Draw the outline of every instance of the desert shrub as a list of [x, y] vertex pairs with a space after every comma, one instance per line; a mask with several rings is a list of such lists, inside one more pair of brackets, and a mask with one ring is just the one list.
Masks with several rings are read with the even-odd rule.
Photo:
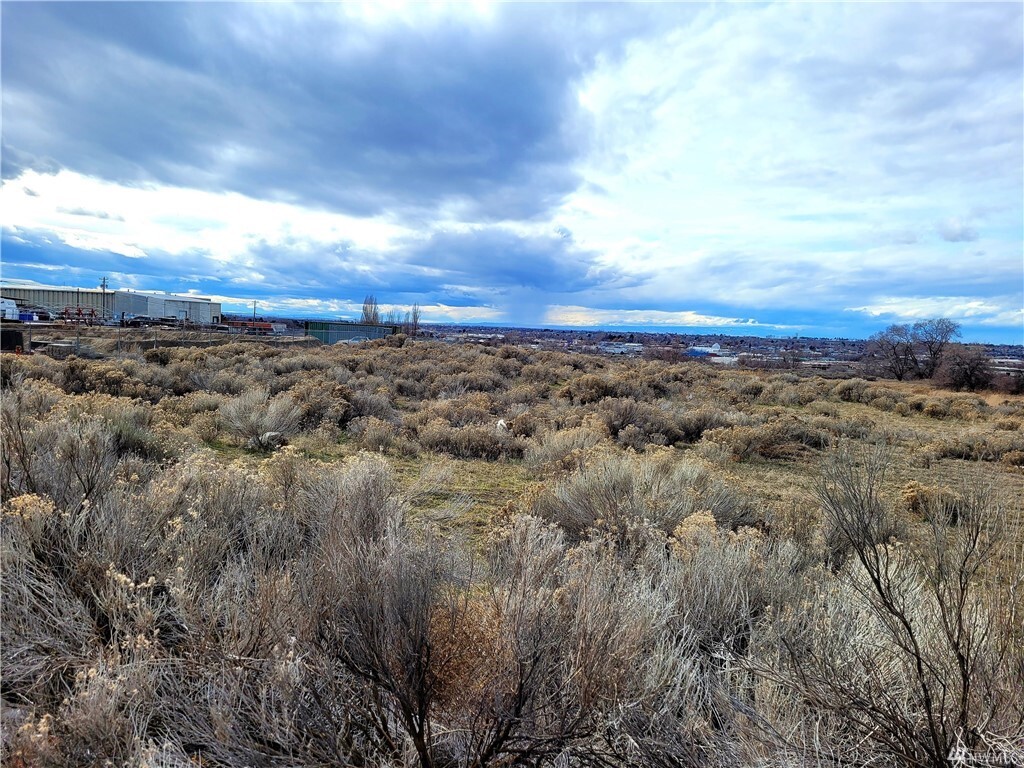
[[807, 423], [816, 433], [807, 444], [819, 448], [824, 447], [820, 440], [820, 435], [829, 434], [839, 437], [845, 437], [855, 439], [863, 439], [871, 435], [875, 424], [865, 416], [856, 416], [852, 418], [841, 418], [835, 419], [822, 416], [810, 418]]
[[895, 400], [901, 400], [904, 396], [902, 391], [895, 388], [884, 383], [875, 382], [870, 384], [867, 391], [864, 396], [864, 400], [869, 403], [873, 399], [879, 397], [886, 397]]
[[508, 389], [497, 396], [498, 400], [507, 407], [518, 404], [525, 405], [535, 405], [546, 397], [547, 389], [545, 385], [537, 383], [530, 384], [524, 383], [514, 383]]
[[976, 421], [982, 419], [987, 415], [988, 407], [983, 401], [962, 399], [958, 398], [953, 400], [949, 408], [949, 417], [967, 421]]
[[360, 447], [366, 450], [377, 452], [385, 452], [393, 447], [398, 437], [398, 431], [395, 425], [372, 416], [365, 416], [353, 420], [347, 427], [347, 434], [358, 441]]
[[[654, 404], [638, 401], [632, 398], [606, 398], [598, 404], [596, 411], [612, 438], [618, 440], [624, 444], [638, 449], [649, 443], [664, 445], [674, 443], [682, 439], [684, 433], [678, 428], [676, 414], [664, 408]], [[627, 432], [627, 436], [623, 437], [622, 432]]]
[[835, 404], [825, 401], [818, 400], [809, 404], [807, 410], [811, 413], [832, 419], [840, 419], [840, 410]]
[[741, 461], [758, 456], [771, 459], [781, 459], [792, 458], [808, 448], [821, 449], [829, 444], [832, 436], [825, 430], [813, 424], [794, 418], [773, 421], [760, 425], [736, 425], [711, 429], [704, 433], [703, 440], [723, 445], [730, 451], [734, 460]]
[[763, 427], [742, 426], [721, 427], [708, 430], [703, 435], [702, 442], [707, 442], [719, 445], [726, 449], [735, 461], [739, 461], [750, 458], [760, 453], [761, 446], [765, 445], [770, 436]]
[[509, 432], [493, 426], [473, 426], [453, 427], [441, 419], [435, 419], [417, 429], [417, 439], [424, 448], [444, 453], [461, 458], [476, 458], [490, 460], [505, 458], [520, 458], [525, 450], [525, 445], [522, 439], [515, 437]]
[[698, 456], [709, 464], [724, 467], [734, 461], [732, 453], [729, 447], [721, 443], [706, 440], [702, 440], [693, 447], [694, 455]]
[[[952, 490], [921, 472], [917, 485], [890, 482], [878, 472], [929, 439], [931, 452], [1020, 462], [1020, 408], [1009, 402], [995, 409], [990, 428], [950, 434], [954, 421], [897, 433], [881, 415], [844, 419], [845, 406], [814, 401], [804, 413], [773, 406], [729, 412], [717, 404], [743, 401], [747, 377], [698, 366], [596, 359], [535, 351], [447, 347], [428, 343], [396, 347], [322, 349], [310, 360], [255, 344], [172, 351], [166, 367], [126, 357], [116, 378], [108, 362], [83, 362], [79, 395], [57, 388], [66, 364], [34, 359], [9, 374], [2, 396], [0, 621], [5, 727], [2, 761], [17, 765], [323, 765], [340, 764], [660, 766], [940, 764], [960, 733], [971, 759], [1011, 742], [1022, 720], [1019, 540], [1015, 498], [1003, 511], [968, 487]], [[433, 439], [426, 448], [469, 458], [515, 458], [542, 477], [468, 541], [461, 532], [481, 519], [432, 509], [452, 496], [450, 469], [405, 486], [378, 453], [416, 447], [405, 434]], [[259, 392], [254, 413], [290, 399], [306, 431], [291, 448], [233, 461], [185, 441], [216, 437], [227, 415], [242, 421], [240, 400], [210, 390], [175, 396], [192, 368]], [[879, 462], [854, 450], [827, 457], [815, 505], [798, 483], [759, 488], [757, 509], [732, 490], [748, 477], [718, 429], [754, 432], [743, 455], [786, 458], [844, 435], [859, 440], [884, 431], [898, 452]], [[387, 419], [368, 413], [347, 422], [354, 442], [371, 450], [343, 463], [318, 462], [303, 454], [340, 436], [336, 407], [357, 392], [386, 404]], [[545, 396], [551, 385], [587, 376], [607, 382], [615, 396], [583, 404]], [[443, 376], [451, 398], [403, 407], [401, 427], [392, 400], [401, 378], [431, 386]], [[823, 397], [835, 384], [788, 376], [767, 385]], [[653, 449], [666, 418], [694, 449]], [[754, 466], [755, 477], [802, 476], [808, 463]], [[510, 379], [492, 393], [474, 391], [463, 373]], [[127, 397], [136, 381], [158, 393], [157, 405]], [[609, 425], [623, 443], [647, 451], [640, 457], [610, 444]], [[21, 729], [8, 729], [9, 703], [20, 710]], [[442, 536], [426, 520], [439, 517], [453, 528]], [[968, 476], [981, 470], [966, 463], [949, 469]], [[1001, 471], [1011, 493], [1018, 474]], [[922, 682], [936, 694], [929, 712]]]
[[146, 362], [155, 365], [166, 366], [172, 361], [172, 350], [168, 348], [162, 347], [161, 348], [149, 349], [143, 353], [143, 357]]
[[[49, 381], [30, 379], [22, 372], [13, 375], [3, 388], [1, 398], [11, 403], [10, 407], [19, 414], [37, 419], [44, 419], [57, 404], [61, 402], [65, 396], [62, 390]], [[5, 356], [0, 359], [5, 359], [10, 356]]]
[[0, 358], [0, 387], [8, 387], [14, 379], [18, 377], [25, 378], [32, 367], [29, 363], [23, 361], [20, 356], [12, 355], [2, 355]]
[[404, 421], [411, 426], [416, 427], [434, 420], [442, 420], [455, 427], [474, 425], [496, 424], [498, 419], [494, 412], [494, 403], [489, 395], [482, 393], [468, 393], [455, 398], [425, 403], [416, 413], [406, 416]]
[[1015, 449], [1004, 452], [1000, 459], [1001, 463], [1011, 467], [1024, 467], [1024, 449]]
[[52, 501], [40, 496], [24, 495], [5, 502], [0, 523], [3, 550], [0, 558], [4, 587], [4, 598], [0, 603], [0, 634], [2, 638], [5, 696], [35, 702], [48, 708], [55, 706], [78, 670], [85, 669], [100, 643], [100, 637], [84, 604], [54, 570], [61, 562], [47, 553], [47, 547], [62, 547], [65, 543], [29, 533], [32, 529], [47, 530], [61, 514]]
[[721, 528], [711, 514], [701, 511], [685, 517], [672, 532], [671, 548], [675, 556], [664, 573], [666, 590], [674, 597], [678, 617], [694, 634], [697, 645], [708, 654], [743, 654], [769, 607], [799, 601], [806, 588], [801, 582], [801, 558], [795, 546], [769, 540], [762, 532], [748, 526], [736, 532]]
[[218, 438], [223, 427], [223, 425], [218, 412], [203, 412], [195, 416], [191, 421], [189, 425], [189, 430], [200, 442], [209, 444], [215, 442]]
[[939, 458], [952, 458], [976, 461], [1000, 461], [1007, 453], [1024, 450], [1024, 437], [1021, 433], [1000, 431], [986, 432], [974, 430], [943, 438], [934, 442], [932, 446]]
[[617, 393], [615, 385], [603, 377], [593, 374], [585, 374], [574, 378], [565, 384], [559, 392], [559, 396], [568, 400], [574, 404], [581, 405], [598, 402], [606, 397], [614, 397]]
[[504, 374], [498, 371], [486, 370], [472, 370], [458, 375], [459, 384], [468, 392], [494, 392], [507, 388], [508, 382]]
[[180, 427], [189, 426], [198, 414], [216, 412], [224, 402], [224, 397], [213, 393], [205, 392], [194, 392], [184, 396], [163, 398], [156, 406], [155, 412], [159, 414], [161, 420]]
[[646, 521], [668, 534], [686, 517], [700, 510], [709, 511], [720, 524], [730, 527], [753, 523], [754, 517], [748, 505], [722, 484], [714, 480], [707, 471], [694, 464], [651, 458], [635, 459], [628, 456], [615, 454], [596, 459], [563, 479], [535, 499], [531, 513], [560, 525], [572, 540], [598, 535], [624, 536], [637, 522]]
[[352, 408], [348, 400], [354, 396], [351, 389], [343, 385], [310, 377], [287, 391], [301, 411], [300, 424], [301, 429], [313, 429], [326, 421], [341, 427], [347, 425]]
[[226, 395], [238, 395], [245, 391], [247, 387], [251, 387], [254, 382], [245, 375], [233, 370], [224, 369], [217, 372], [210, 380], [207, 388], [209, 391]]
[[892, 397], [884, 396], [875, 396], [868, 404], [872, 407], [879, 410], [889, 412], [894, 410], [897, 404], [897, 403]]
[[833, 388], [832, 393], [836, 398], [846, 402], [865, 402], [865, 398], [868, 394], [869, 390], [869, 383], [863, 379], [859, 378], [853, 378], [838, 382]]
[[73, 354], [63, 361], [59, 377], [59, 385], [70, 394], [79, 394], [90, 390], [87, 373], [88, 365], [86, 361]]
[[551, 430], [542, 434], [539, 439], [530, 442], [524, 452], [524, 460], [528, 467], [536, 471], [560, 471], [580, 467], [592, 449], [606, 438], [606, 434], [592, 427], [581, 426], [576, 428], [561, 430]]
[[521, 372], [521, 376], [527, 383], [542, 384], [555, 384], [559, 379], [559, 373], [555, 367], [539, 363], [525, 364]]
[[950, 414], [950, 401], [947, 399], [927, 399], [921, 410], [924, 415], [934, 419], [944, 419]]
[[740, 398], [749, 403], [753, 403], [761, 394], [765, 389], [765, 384], [761, 379], [753, 377], [731, 378], [727, 385], [728, 389], [733, 392]]
[[67, 419], [53, 417], [43, 422], [37, 422], [15, 412], [5, 398], [2, 425], [5, 449], [2, 462], [4, 495], [10, 497], [27, 492], [48, 496], [64, 509], [77, 508], [102, 496], [117, 480], [117, 469], [124, 464], [115, 436], [103, 417], [88, 415]]
[[961, 514], [965, 501], [963, 496], [946, 487], [923, 484], [917, 481], [909, 481], [900, 490], [900, 501], [905, 509], [912, 517], [929, 521], [934, 520], [947, 525], [956, 525]]
[[399, 378], [394, 381], [394, 388], [397, 395], [418, 400], [427, 395], [429, 388], [427, 381], [420, 379], [404, 378]]
[[925, 406], [929, 401], [929, 397], [919, 394], [910, 396], [905, 401], [912, 411], [919, 412], [923, 412]]
[[788, 406], [796, 406], [805, 405], [815, 400], [818, 394], [814, 387], [806, 383], [796, 384], [790, 380], [777, 377], [772, 377], [764, 386], [756, 399], [761, 403]]
[[685, 442], [694, 443], [700, 440], [704, 433], [709, 430], [727, 426], [731, 423], [730, 415], [720, 409], [709, 406], [703, 406], [684, 411], [678, 418], [677, 425], [682, 434], [682, 438]]
[[226, 402], [220, 407], [220, 415], [226, 429], [239, 439], [250, 442], [255, 448], [264, 449], [270, 446], [268, 435], [275, 434], [285, 438], [292, 436], [298, 431], [302, 415], [301, 410], [290, 396], [280, 395], [272, 399], [266, 389], [250, 389], [241, 395]]
[[385, 421], [393, 421], [397, 415], [389, 397], [382, 393], [362, 391], [355, 391], [350, 395], [351, 418], [357, 418], [367, 416], [372, 416]]
[[305, 353], [300, 353], [292, 355], [280, 357], [273, 359], [268, 367], [273, 372], [278, 375], [303, 371], [311, 371], [324, 370], [331, 367], [331, 362], [320, 355]]
[[883, 447], [877, 447], [870, 452], [858, 452], [845, 442], [840, 442], [824, 463], [817, 493], [823, 510], [825, 543], [828, 562], [834, 567], [840, 567], [854, 550], [861, 551], [886, 545], [904, 533], [903, 522], [881, 495], [881, 487], [892, 462], [891, 452]]
[[107, 425], [112, 436], [115, 449], [119, 454], [134, 453], [146, 459], [161, 459], [167, 457], [171, 451], [170, 441], [153, 430], [154, 411], [129, 403], [104, 415]]

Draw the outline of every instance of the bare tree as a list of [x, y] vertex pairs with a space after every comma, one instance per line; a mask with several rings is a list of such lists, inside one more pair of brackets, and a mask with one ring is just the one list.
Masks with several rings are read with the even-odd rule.
[[974, 391], [988, 387], [994, 378], [990, 360], [981, 347], [955, 344], [946, 348], [941, 364], [935, 374], [936, 381], [943, 386], [953, 389]]
[[380, 324], [380, 312], [378, 302], [373, 294], [368, 294], [364, 300], [362, 311], [361, 322], [365, 324], [377, 325]]
[[870, 337], [869, 352], [879, 359], [882, 369], [901, 382], [917, 370], [917, 366], [912, 333], [910, 327], [906, 325], [891, 325], [883, 331], [877, 333]]
[[931, 378], [941, 365], [943, 353], [952, 339], [960, 335], [959, 325], [946, 318], [934, 318], [917, 322], [910, 326], [903, 324], [894, 324], [870, 337], [869, 352], [880, 361], [882, 369], [898, 380], [909, 378]]
[[946, 318], [934, 318], [929, 320], [917, 321], [912, 328], [912, 334], [915, 345], [919, 351], [917, 356], [918, 364], [918, 375], [922, 378], [932, 378], [942, 362], [944, 352], [948, 344], [955, 338], [960, 337], [960, 329], [958, 324]]

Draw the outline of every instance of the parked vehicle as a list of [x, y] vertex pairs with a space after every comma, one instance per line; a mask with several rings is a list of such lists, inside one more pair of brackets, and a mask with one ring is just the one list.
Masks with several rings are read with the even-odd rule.
[[17, 304], [13, 299], [2, 298], [0, 301], [0, 319], [15, 321], [19, 321], [19, 312]]

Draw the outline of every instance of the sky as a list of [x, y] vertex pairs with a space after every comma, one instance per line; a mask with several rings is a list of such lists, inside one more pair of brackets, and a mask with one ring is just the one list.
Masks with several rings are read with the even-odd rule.
[[2, 158], [0, 269], [3, 278], [94, 288], [104, 276], [111, 287], [197, 293], [242, 313], [256, 299], [262, 314], [355, 318], [369, 293], [387, 310], [419, 304], [425, 321], [541, 327], [631, 328], [744, 334], [865, 337], [891, 324], [942, 316], [961, 323], [964, 340], [1024, 344], [1024, 21], [1021, 3], [558, 4], [432, 3], [314, 4], [4, 2], [0, 7]]

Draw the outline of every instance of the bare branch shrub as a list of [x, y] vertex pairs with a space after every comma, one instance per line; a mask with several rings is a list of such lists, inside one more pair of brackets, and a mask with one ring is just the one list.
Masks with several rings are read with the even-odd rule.
[[956, 528], [947, 527], [948, 509], [932, 509], [928, 526], [912, 546], [895, 541], [894, 518], [878, 491], [887, 458], [882, 450], [861, 458], [842, 448], [825, 468], [819, 494], [827, 524], [851, 556], [837, 575], [824, 578], [807, 613], [789, 615], [779, 638], [783, 652], [777, 661], [759, 669], [761, 675], [780, 682], [815, 710], [826, 713], [835, 726], [831, 735], [843, 753], [865, 763], [877, 758], [905, 765], [950, 765], [955, 749], [964, 749], [968, 755], [1019, 735], [1024, 721], [1019, 647], [1020, 573], [1019, 547], [1007, 546], [1007, 512], [986, 492], [975, 489], [964, 492]]

